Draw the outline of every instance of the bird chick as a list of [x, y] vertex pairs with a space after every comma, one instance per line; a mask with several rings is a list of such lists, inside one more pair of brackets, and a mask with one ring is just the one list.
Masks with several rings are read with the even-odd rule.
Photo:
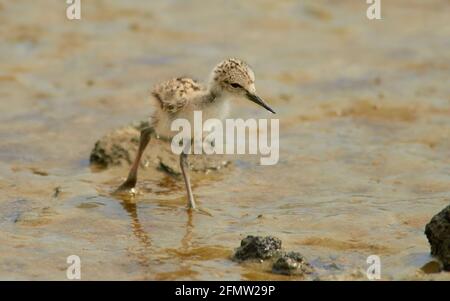
[[[170, 128], [171, 123], [178, 118], [185, 118], [193, 124], [194, 111], [202, 111], [202, 115], [206, 118], [224, 119], [228, 115], [230, 99], [245, 98], [263, 107], [269, 111], [275, 113], [256, 93], [254, 72], [244, 61], [232, 58], [221, 62], [212, 71], [207, 85], [203, 85], [190, 78], [184, 77], [175, 78], [157, 85], [152, 89], [152, 95], [156, 103], [156, 108], [151, 118], [150, 126], [141, 131], [139, 147], [138, 152], [129, 172], [127, 179], [117, 190], [119, 192], [129, 190], [135, 187], [137, 180], [137, 173], [141, 157], [152, 136], [163, 137], [170, 139], [174, 134]], [[195, 202], [188, 172], [187, 154], [183, 152], [180, 156], [180, 164], [187, 192], [189, 208], [195, 208]]]

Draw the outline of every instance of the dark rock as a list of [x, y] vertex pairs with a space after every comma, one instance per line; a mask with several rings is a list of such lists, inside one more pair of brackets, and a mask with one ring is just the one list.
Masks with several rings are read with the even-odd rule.
[[241, 261], [254, 259], [259, 260], [264, 260], [273, 258], [281, 255], [281, 240], [275, 237], [267, 236], [268, 237], [254, 236], [248, 236], [241, 241], [241, 245], [236, 251], [234, 255], [234, 259]]
[[425, 232], [431, 247], [431, 254], [441, 261], [443, 266], [444, 270], [450, 271], [450, 204], [440, 212], [433, 217], [430, 222], [426, 225]]
[[288, 275], [297, 275], [312, 274], [313, 270], [312, 266], [308, 263], [300, 253], [296, 252], [290, 252], [284, 254], [277, 259], [274, 263], [272, 267], [272, 272], [274, 273]]
[[429, 274], [438, 273], [442, 271], [442, 263], [439, 261], [435, 260], [431, 260], [425, 264], [420, 268], [424, 273]]
[[[127, 165], [131, 165], [136, 155], [138, 149], [141, 130], [150, 124], [147, 122], [143, 121], [113, 131], [109, 133], [96, 142], [94, 147], [90, 155], [90, 161], [91, 165], [103, 168], [114, 166]], [[157, 168], [172, 174], [177, 175], [181, 174], [179, 163], [179, 157], [171, 151], [170, 142], [166, 140], [153, 138], [147, 148], [141, 159], [141, 166]], [[189, 157], [190, 170], [207, 172], [211, 170], [218, 170], [229, 165], [229, 161], [222, 155], [194, 155]]]
[[[131, 164], [133, 159], [136, 154], [138, 147], [140, 133], [138, 129], [132, 126], [129, 126], [112, 132], [106, 135], [98, 141], [95, 144], [90, 156], [90, 163], [104, 168], [117, 165]], [[143, 163], [148, 158], [144, 154]]]
[[59, 186], [57, 186], [56, 188], [55, 186], [53, 193], [53, 197], [56, 198], [61, 194], [62, 190], [63, 189]]
[[269, 236], [264, 237], [258, 236], [248, 236], [241, 241], [241, 246], [236, 249], [233, 259], [238, 261], [257, 260], [262, 261], [267, 260], [272, 266], [272, 272], [278, 274], [302, 276], [304, 275], [313, 273], [313, 268], [299, 252], [289, 252], [287, 253], [282, 250], [282, 243], [280, 239], [275, 237]]

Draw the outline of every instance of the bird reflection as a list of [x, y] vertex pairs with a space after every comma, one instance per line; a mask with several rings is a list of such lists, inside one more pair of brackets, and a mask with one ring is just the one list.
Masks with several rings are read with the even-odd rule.
[[137, 212], [137, 204], [129, 201], [123, 201], [122, 204], [123, 207], [128, 213], [131, 218], [131, 224], [133, 233], [135, 236], [140, 242], [144, 248], [149, 248], [151, 245], [151, 241], [148, 235], [143, 228], [139, 220], [139, 218]]
[[193, 214], [191, 210], [188, 210], [187, 213], [187, 217], [186, 230], [184, 235], [181, 241], [181, 246], [183, 250], [183, 251], [187, 251], [190, 248], [192, 240], [194, 226], [193, 225]]
[[[185, 278], [195, 279], [198, 272], [192, 269], [192, 258], [198, 256], [197, 251], [193, 243], [195, 233], [194, 214], [205, 214], [211, 216], [207, 211], [200, 209], [194, 210], [183, 210], [186, 214], [186, 219], [181, 228], [179, 234], [183, 233], [178, 247], [174, 249], [165, 249], [165, 255], [157, 256], [160, 259], [152, 258], [154, 254], [152, 237], [144, 228], [139, 218], [137, 202], [142, 191], [160, 196], [170, 195], [183, 189], [183, 187], [171, 176], [168, 175], [161, 178], [155, 186], [151, 185], [143, 185], [140, 192], [136, 194], [122, 194], [112, 193], [112, 196], [117, 199], [130, 218], [130, 224], [133, 235], [137, 238], [139, 245], [139, 249], [130, 249], [130, 251], [137, 260], [140, 266], [143, 266], [150, 273], [150, 269], [155, 260], [166, 260], [178, 262], [178, 268], [171, 271], [150, 274], [146, 274], [145, 278], [152, 278], [162, 280], [167, 280]], [[165, 199], [158, 199], [156, 202], [159, 208], [175, 208], [175, 211], [169, 210], [174, 213], [179, 212], [179, 202], [182, 197], [175, 202]], [[177, 233], [174, 233], [175, 238]]]
[[138, 240], [140, 244], [141, 248], [137, 256], [139, 261], [142, 266], [148, 267], [150, 260], [148, 256], [151, 246], [151, 240], [149, 236], [142, 226], [139, 219], [137, 212], [137, 207], [136, 203], [129, 200], [122, 200], [121, 204], [130, 217], [131, 219], [131, 225], [132, 231], [134, 235]]

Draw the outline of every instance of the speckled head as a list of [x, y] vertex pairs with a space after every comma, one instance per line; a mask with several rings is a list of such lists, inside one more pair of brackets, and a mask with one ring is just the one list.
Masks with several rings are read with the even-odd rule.
[[211, 84], [219, 86], [221, 90], [233, 93], [237, 92], [236, 88], [238, 84], [239, 85], [250, 90], [254, 88], [254, 82], [255, 80], [254, 73], [248, 65], [243, 61], [236, 59], [232, 58], [223, 61], [216, 66], [213, 70], [211, 77]]
[[227, 94], [231, 96], [242, 96], [262, 106], [271, 112], [275, 113], [261, 98], [256, 95], [255, 80], [255, 76], [253, 71], [248, 64], [241, 60], [233, 58], [231, 58], [221, 62], [213, 69], [210, 80], [209, 88], [213, 94], [220, 95]]

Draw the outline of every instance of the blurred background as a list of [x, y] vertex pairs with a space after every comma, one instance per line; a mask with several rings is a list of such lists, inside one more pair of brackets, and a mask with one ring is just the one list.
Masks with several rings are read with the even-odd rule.
[[[429, 260], [429, 249], [423, 230], [430, 217], [450, 201], [450, 0], [410, 0], [382, 1], [382, 20], [368, 20], [366, 1], [349, 0], [291, 1], [260, 0], [256, 1], [177, 1], [97, 0], [81, 1], [81, 20], [67, 20], [65, 1], [0, 0], [0, 242], [0, 279], [65, 279], [66, 256], [78, 254], [83, 262], [82, 279], [291, 279], [274, 275], [259, 265], [238, 265], [228, 260], [232, 250], [246, 234], [279, 236], [287, 247], [301, 252], [312, 261], [321, 278], [363, 279], [367, 255], [381, 255], [384, 279], [441, 279], [449, 276], [418, 273], [421, 266]], [[212, 215], [186, 214], [183, 182], [169, 179], [160, 171], [148, 170], [142, 173], [144, 193], [135, 204], [126, 204], [108, 194], [126, 175], [127, 167], [119, 167], [95, 173], [89, 168], [89, 153], [97, 140], [118, 127], [144, 119], [152, 112], [148, 93], [154, 84], [175, 76], [186, 75], [205, 81], [213, 66], [227, 57], [238, 57], [248, 62], [255, 72], [258, 92], [274, 108], [280, 121], [280, 162], [275, 166], [260, 166], [241, 157], [229, 170], [218, 175], [199, 175], [194, 180], [194, 190], [202, 207], [208, 208]], [[268, 118], [266, 112], [251, 104], [236, 101], [232, 116]]]

